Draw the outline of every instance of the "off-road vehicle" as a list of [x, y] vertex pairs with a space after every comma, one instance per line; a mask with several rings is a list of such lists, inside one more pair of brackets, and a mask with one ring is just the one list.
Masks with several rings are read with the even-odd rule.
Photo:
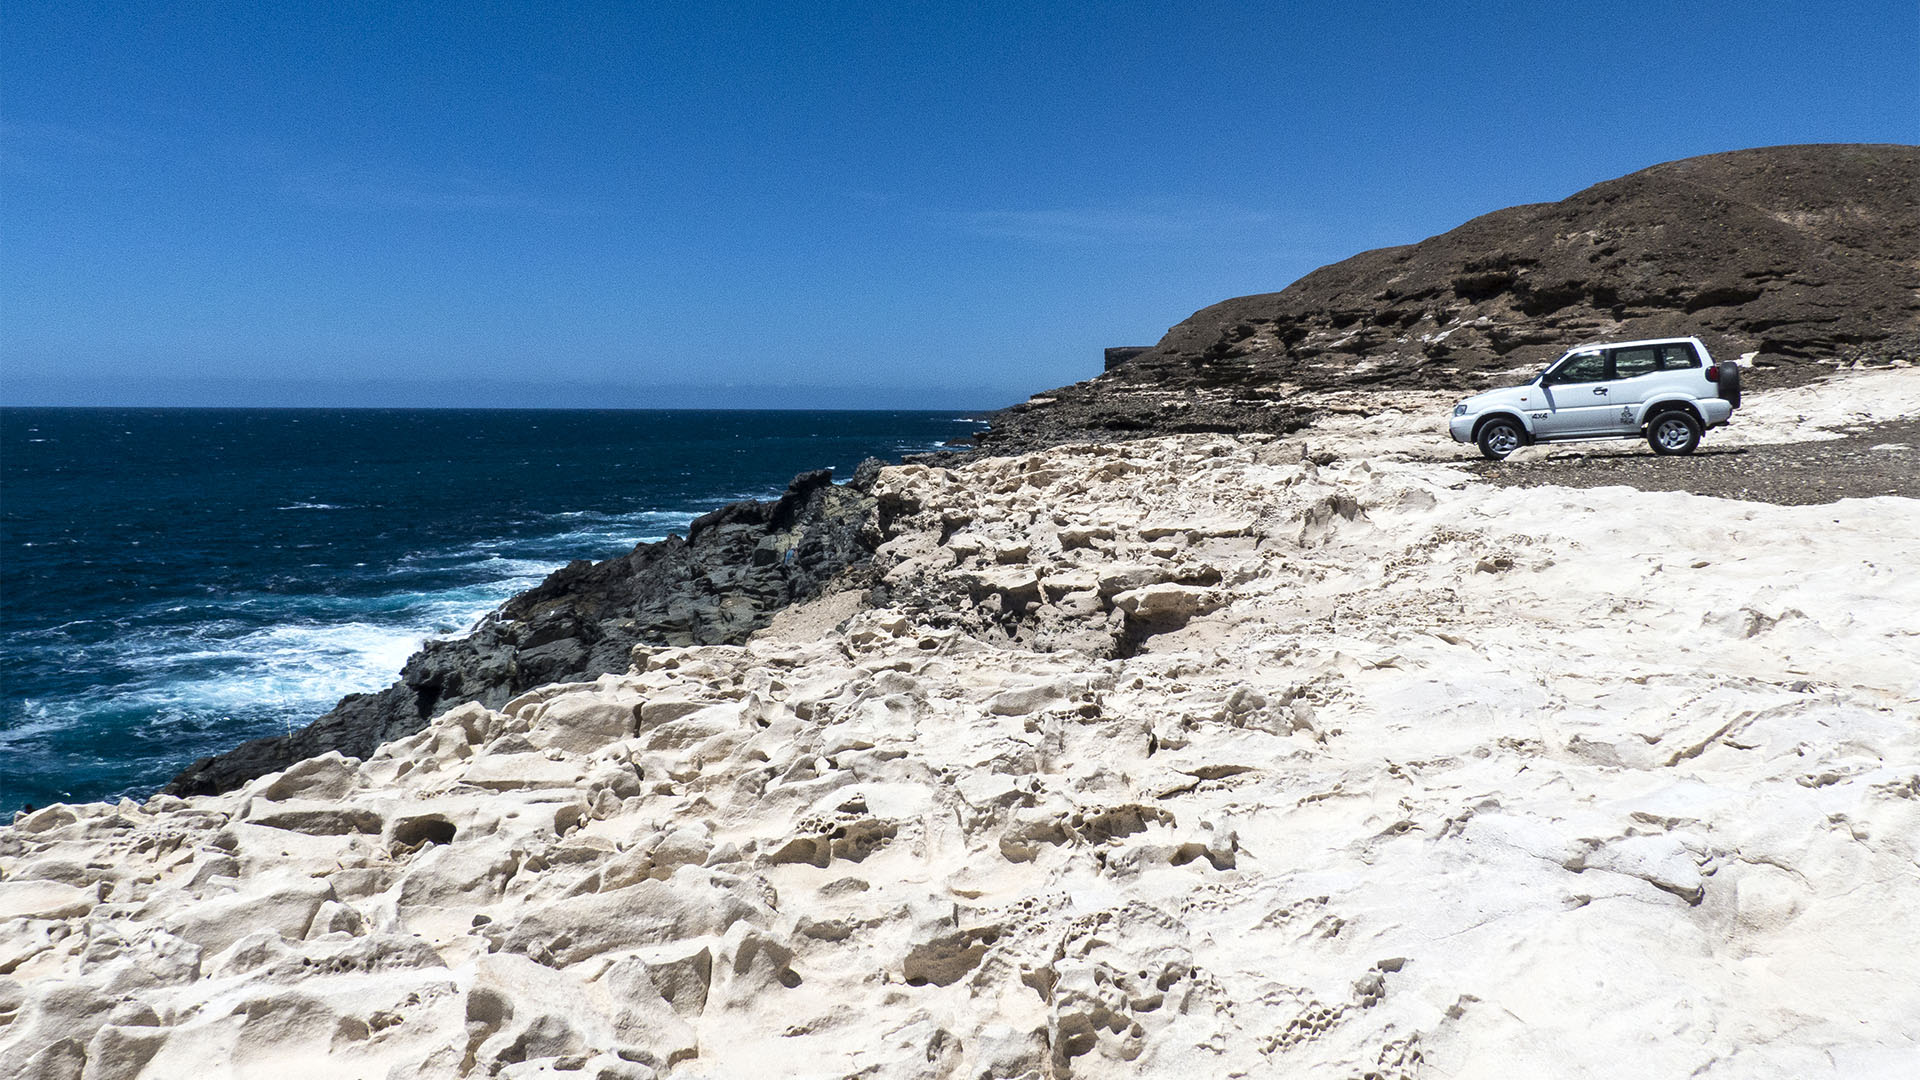
[[1740, 402], [1740, 369], [1736, 363], [1715, 363], [1702, 341], [1689, 337], [1580, 345], [1566, 353], [1526, 384], [1487, 391], [1455, 405], [1448, 429], [1455, 442], [1475, 442], [1486, 459], [1499, 460], [1528, 444], [1596, 439], [1646, 437], [1656, 455], [1691, 454], [1706, 430], [1727, 424]]

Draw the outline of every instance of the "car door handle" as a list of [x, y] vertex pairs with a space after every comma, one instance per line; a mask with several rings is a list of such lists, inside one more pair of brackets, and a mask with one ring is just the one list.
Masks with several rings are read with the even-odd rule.
[[1593, 390], [1593, 394], [1603, 396], [1608, 394], [1608, 388], [1604, 387], [1598, 387]]

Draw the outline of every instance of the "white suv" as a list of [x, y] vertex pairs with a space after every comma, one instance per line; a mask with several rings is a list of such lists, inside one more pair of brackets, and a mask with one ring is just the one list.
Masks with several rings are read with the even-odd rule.
[[1706, 429], [1726, 425], [1740, 402], [1740, 370], [1737, 364], [1714, 362], [1701, 340], [1689, 337], [1581, 345], [1569, 351], [1524, 385], [1490, 390], [1455, 405], [1448, 429], [1455, 442], [1476, 442], [1486, 459], [1500, 460], [1526, 444], [1593, 439], [1646, 437], [1657, 455], [1691, 454]]

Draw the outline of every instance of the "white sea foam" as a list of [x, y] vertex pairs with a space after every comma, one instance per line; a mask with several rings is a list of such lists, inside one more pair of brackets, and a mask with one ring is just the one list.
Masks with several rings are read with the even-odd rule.
[[[629, 548], [636, 544], [664, 538], [667, 532], [662, 531], [648, 532], [622, 527], [583, 527], [560, 534], [555, 538], [564, 542], [566, 547], [581, 548]], [[683, 529], [689, 519], [682, 519], [677, 522], [677, 528]]]
[[458, 562], [453, 564], [452, 569], [471, 572], [486, 572], [489, 581], [479, 583], [474, 587], [482, 587], [500, 582], [542, 577], [560, 564], [548, 560], [516, 558], [485, 550], [471, 550], [460, 553]]
[[10, 754], [39, 736], [58, 733], [69, 726], [67, 721], [58, 715], [43, 701], [36, 699], [24, 699], [20, 704], [19, 718], [0, 729], [0, 751]]
[[[432, 592], [396, 592], [369, 597], [252, 597], [202, 604], [205, 616], [185, 628], [179, 624], [183, 605], [170, 605], [164, 625], [147, 629], [132, 627], [108, 641], [78, 648], [69, 660], [73, 667], [126, 672], [130, 678], [36, 701], [14, 716], [0, 736], [0, 748], [11, 748], [61, 731], [93, 726], [102, 713], [148, 713], [156, 723], [173, 724], [195, 716], [216, 722], [274, 715], [302, 723], [331, 707], [344, 694], [375, 691], [393, 681], [408, 658], [431, 638], [464, 635], [507, 598], [539, 582], [557, 563], [493, 557], [468, 564], [481, 580]], [[257, 610], [262, 603], [286, 607], [284, 621], [260, 628], [221, 613], [237, 609]]]
[[[27, 752], [34, 746], [72, 731], [138, 730], [208, 740], [211, 747], [261, 733], [262, 724], [303, 723], [332, 707], [345, 694], [375, 691], [393, 682], [410, 656], [431, 639], [463, 636], [510, 597], [537, 585], [571, 557], [605, 558], [682, 530], [710, 505], [625, 513], [570, 511], [546, 515], [522, 524], [553, 529], [542, 536], [493, 536], [436, 550], [419, 550], [394, 560], [372, 579], [386, 587], [369, 595], [269, 592], [215, 594], [185, 602], [177, 600], [113, 621], [117, 630], [106, 639], [70, 646], [61, 664], [72, 671], [114, 672], [109, 681], [20, 703], [0, 731], [0, 750]], [[348, 510], [339, 504], [298, 501], [281, 510]], [[715, 502], [770, 495], [759, 491], [717, 496]], [[85, 631], [84, 621], [62, 624], [62, 632]], [[355, 567], [363, 584], [369, 567], [362, 562]]]
[[375, 690], [387, 684], [426, 637], [417, 627], [383, 627], [361, 622], [326, 625], [282, 625], [245, 634], [225, 645], [153, 657], [163, 671], [215, 669], [202, 675], [158, 679], [134, 692], [142, 704], [228, 711], [267, 708], [298, 708], [331, 702], [342, 694]]
[[[535, 586], [565, 561], [520, 557], [512, 549], [540, 548], [562, 552], [602, 546], [619, 547], [665, 538], [661, 526], [682, 527], [693, 515], [672, 510], [608, 516], [588, 511], [569, 516], [583, 525], [534, 541], [483, 541], [446, 552], [421, 552], [393, 573], [402, 577], [429, 568], [472, 579], [466, 584], [425, 592], [398, 591], [370, 597], [303, 596], [293, 604], [316, 617], [236, 634], [233, 623], [216, 620], [203, 624], [196, 646], [182, 651], [177, 640], [151, 642], [149, 648], [134, 648], [128, 656], [154, 676], [138, 694], [146, 703], [196, 709], [271, 708], [309, 711], [330, 706], [342, 694], [378, 689], [394, 679], [409, 656], [431, 638], [463, 635], [511, 596]], [[187, 674], [210, 667], [219, 668], [219, 674]]]

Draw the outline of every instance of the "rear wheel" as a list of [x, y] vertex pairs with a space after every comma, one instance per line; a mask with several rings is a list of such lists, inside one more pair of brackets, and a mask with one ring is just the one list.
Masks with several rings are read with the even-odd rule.
[[1678, 411], [1670, 411], [1654, 416], [1648, 425], [1648, 440], [1654, 452], [1661, 455], [1689, 455], [1697, 446], [1702, 434], [1701, 424], [1690, 414]]
[[1483, 456], [1490, 460], [1502, 460], [1524, 444], [1524, 433], [1518, 423], [1507, 419], [1497, 418], [1488, 421], [1481, 428], [1476, 441]]

